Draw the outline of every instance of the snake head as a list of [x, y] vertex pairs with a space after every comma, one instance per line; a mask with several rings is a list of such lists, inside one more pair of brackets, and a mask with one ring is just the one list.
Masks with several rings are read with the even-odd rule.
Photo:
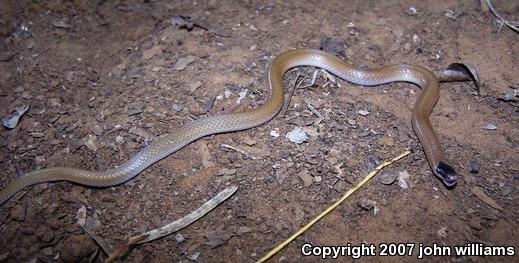
[[457, 179], [458, 177], [456, 172], [453, 167], [443, 162], [440, 162], [436, 167], [435, 171], [435, 175], [440, 179], [441, 179], [444, 184], [448, 187], [452, 187], [456, 185]]

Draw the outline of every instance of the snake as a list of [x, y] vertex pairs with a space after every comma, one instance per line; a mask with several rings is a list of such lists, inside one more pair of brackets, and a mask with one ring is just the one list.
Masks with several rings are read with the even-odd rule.
[[[192, 121], [176, 129], [169, 134], [159, 137], [139, 151], [124, 163], [110, 170], [100, 171], [87, 170], [70, 167], [55, 167], [35, 170], [21, 175], [10, 182], [0, 191], [0, 204], [3, 204], [23, 188], [40, 183], [60, 181], [67, 181], [85, 186], [96, 187], [109, 187], [122, 184], [135, 177], [151, 165], [175, 152], [199, 138], [214, 134], [231, 132], [249, 129], [268, 122], [276, 116], [284, 105], [284, 75], [290, 69], [304, 66], [321, 68], [342, 79], [357, 85], [366, 86], [374, 86], [397, 82], [405, 82], [417, 85], [421, 90], [412, 109], [411, 123], [425, 154], [428, 163], [434, 175], [441, 180], [445, 186], [450, 187], [456, 185], [458, 175], [446, 159], [437, 135], [432, 126], [429, 117], [439, 97], [439, 81], [450, 81], [445, 75], [440, 74], [440, 78], [423, 66], [408, 64], [400, 64], [385, 66], [374, 69], [364, 69], [325, 51], [312, 49], [294, 49], [285, 52], [274, 58], [267, 74], [267, 84], [270, 94], [264, 103], [253, 109], [243, 111], [210, 115]], [[458, 75], [458, 80], [465, 78]]]

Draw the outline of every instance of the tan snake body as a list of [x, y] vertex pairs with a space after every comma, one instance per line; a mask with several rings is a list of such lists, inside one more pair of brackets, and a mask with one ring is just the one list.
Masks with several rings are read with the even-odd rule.
[[435, 174], [446, 186], [453, 186], [456, 182], [457, 176], [453, 168], [446, 164], [441, 146], [429, 120], [430, 114], [437, 101], [439, 94], [439, 80], [432, 72], [420, 66], [403, 64], [383, 67], [375, 70], [357, 68], [351, 64], [323, 51], [306, 49], [296, 49], [284, 53], [275, 58], [268, 74], [268, 86], [270, 90], [270, 96], [265, 103], [255, 109], [243, 112], [214, 115], [196, 120], [177, 129], [172, 133], [159, 138], [136, 154], [130, 159], [118, 167], [108, 171], [92, 171], [66, 167], [59, 167], [36, 170], [25, 174], [17, 178], [0, 191], [0, 204], [4, 203], [18, 191], [28, 186], [40, 183], [64, 180], [87, 186], [106, 187], [118, 185], [130, 180], [151, 165], [196, 140], [207, 135], [248, 129], [262, 124], [274, 118], [282, 107], [284, 102], [284, 87], [283, 80], [285, 72], [292, 68], [302, 66], [312, 66], [324, 69], [340, 78], [359, 85], [372, 86], [395, 82], [409, 82], [417, 85], [422, 89], [414, 106], [412, 114], [412, 126], [421, 143], [430, 166]]

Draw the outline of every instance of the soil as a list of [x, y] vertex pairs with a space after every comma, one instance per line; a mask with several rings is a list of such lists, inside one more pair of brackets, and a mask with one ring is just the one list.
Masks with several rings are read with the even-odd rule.
[[[378, 164], [410, 149], [412, 154], [383, 171], [340, 206], [272, 258], [270, 262], [316, 262], [319, 257], [301, 255], [302, 244], [356, 246], [363, 244], [406, 243], [416, 244], [411, 256], [374, 258], [378, 261], [416, 261], [419, 244], [455, 247], [477, 242], [485, 246], [514, 246], [514, 256], [519, 245], [519, 202], [519, 115], [517, 97], [511, 101], [503, 100], [503, 94], [519, 87], [519, 34], [506, 27], [500, 27], [496, 18], [477, 1], [246, 1], [45, 1], [5, 0], [0, 3], [0, 116], [7, 117], [19, 106], [31, 105], [16, 128], [0, 130], [0, 187], [26, 172], [46, 167], [67, 166], [103, 171], [121, 164], [157, 137], [204, 115], [241, 111], [259, 106], [269, 94], [264, 82], [273, 57], [292, 48], [323, 48], [361, 67], [370, 68], [399, 63], [418, 64], [438, 72], [454, 61], [474, 64], [479, 70], [482, 84], [480, 97], [471, 82], [441, 84], [441, 95], [431, 118], [447, 156], [460, 175], [457, 187], [448, 190], [432, 174], [410, 122], [411, 111], [419, 89], [411, 84], [396, 83], [374, 87], [362, 87], [328, 77], [320, 70], [314, 86], [309, 84], [315, 68], [298, 68], [287, 73], [285, 83], [293, 93], [286, 110], [266, 124], [245, 131], [214, 135], [199, 140], [148, 168], [133, 180], [116, 187], [90, 188], [66, 182], [44, 183], [25, 189], [0, 207], [0, 262], [100, 262], [107, 256], [99, 250], [99, 240], [114, 248], [124, 244], [128, 238], [183, 217], [229, 186], [239, 186], [238, 192], [200, 220], [170, 236], [135, 247], [124, 260], [128, 262], [254, 262], [342, 196]], [[510, 257], [457, 256], [454, 252], [444, 257], [426, 256], [428, 262], [510, 262]], [[491, 1], [505, 17], [519, 18], [518, 1]], [[298, 126], [309, 135], [309, 140], [297, 145], [284, 136]], [[174, 16], [190, 17], [195, 24], [191, 29], [170, 23]], [[224, 146], [247, 150], [258, 158], [254, 159]], [[77, 223], [83, 219], [97, 242]], [[322, 120], [306, 106], [308, 102], [323, 116]], [[349, 255], [337, 258], [341, 262], [353, 260]], [[403, 178], [408, 186], [403, 188], [396, 177]]]

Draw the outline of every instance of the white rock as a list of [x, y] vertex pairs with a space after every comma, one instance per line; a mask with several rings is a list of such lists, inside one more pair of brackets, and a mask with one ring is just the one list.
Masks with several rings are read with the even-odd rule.
[[308, 136], [304, 130], [299, 127], [293, 127], [295, 128], [291, 131], [287, 133], [285, 137], [289, 139], [290, 141], [295, 143], [300, 144], [303, 142], [308, 140]]

